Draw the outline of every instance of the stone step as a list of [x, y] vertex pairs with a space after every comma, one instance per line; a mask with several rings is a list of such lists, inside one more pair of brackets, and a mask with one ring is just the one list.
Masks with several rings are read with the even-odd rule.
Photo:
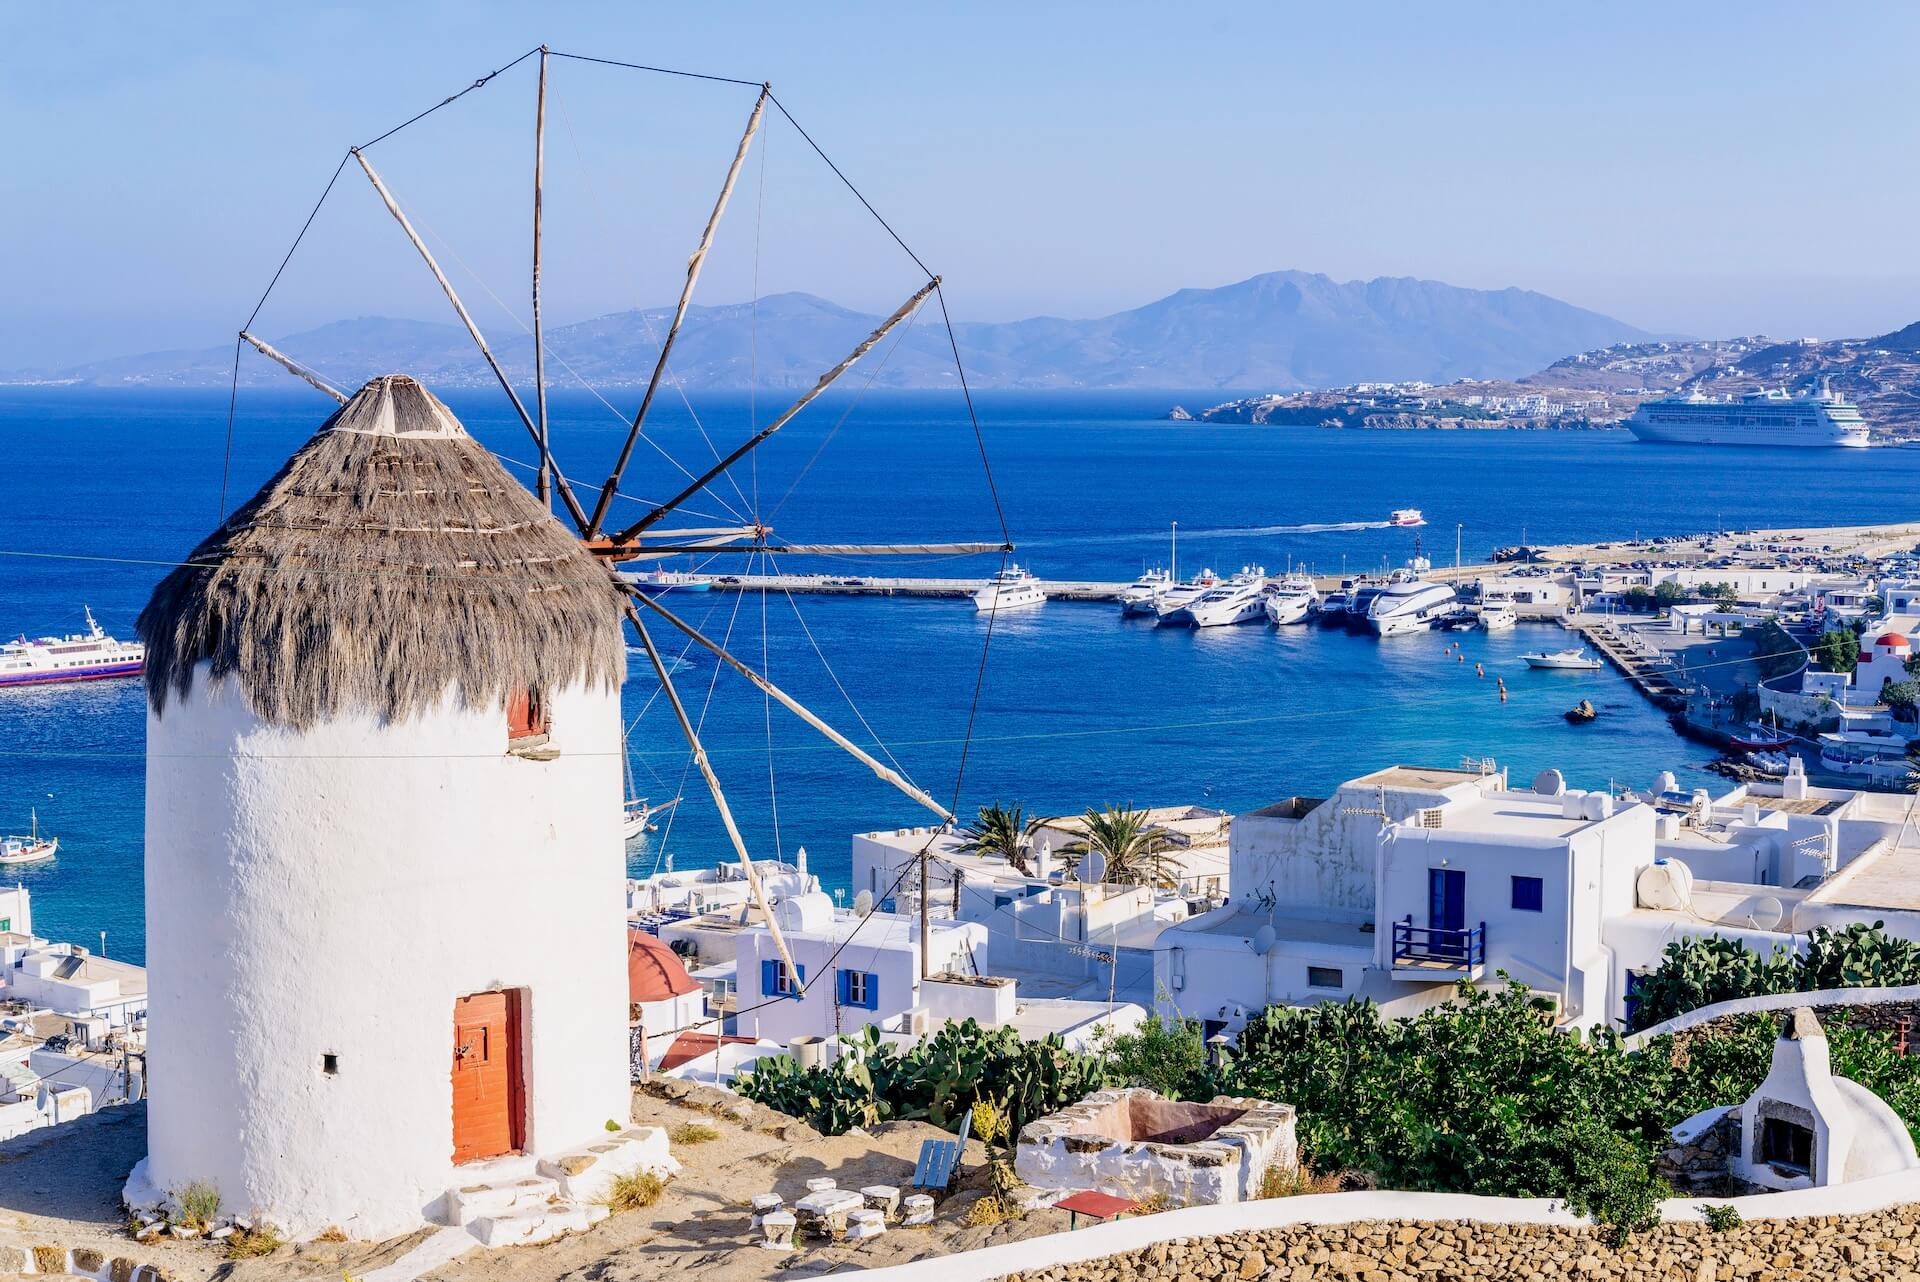
[[556, 1183], [562, 1196], [589, 1203], [603, 1199], [618, 1176], [646, 1169], [666, 1179], [678, 1172], [678, 1164], [670, 1155], [667, 1132], [661, 1127], [631, 1127], [592, 1145], [543, 1157], [536, 1166], [540, 1175]]
[[584, 1231], [607, 1215], [607, 1207], [583, 1204], [563, 1199], [541, 1205], [513, 1209], [500, 1214], [483, 1216], [472, 1221], [467, 1228], [482, 1246], [489, 1248], [542, 1243], [569, 1233]]
[[562, 1193], [559, 1182], [542, 1174], [508, 1180], [480, 1183], [451, 1190], [446, 1194], [444, 1222], [455, 1227], [468, 1225], [483, 1217], [492, 1217], [543, 1207]]

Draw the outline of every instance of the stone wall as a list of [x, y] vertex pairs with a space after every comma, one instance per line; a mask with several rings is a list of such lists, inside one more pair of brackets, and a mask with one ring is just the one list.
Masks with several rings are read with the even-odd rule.
[[1717, 1232], [1700, 1223], [1669, 1223], [1633, 1236], [1620, 1248], [1607, 1245], [1600, 1230], [1535, 1224], [1369, 1222], [1344, 1225], [1302, 1225], [1164, 1242], [1100, 1259], [1009, 1275], [1005, 1282], [1175, 1282], [1183, 1279], [1296, 1282], [1424, 1282], [1429, 1279], [1484, 1279], [1490, 1282], [1600, 1282], [1612, 1279], [1672, 1279], [1678, 1282], [1795, 1282], [1818, 1279], [1846, 1282], [1920, 1280], [1920, 1207], [1910, 1205], [1859, 1216], [1754, 1221]]
[[1778, 994], [1719, 1003], [1677, 1016], [1672, 1020], [1632, 1035], [1626, 1041], [1631, 1050], [1664, 1033], [1671, 1034], [1680, 1048], [1697, 1039], [1731, 1031], [1737, 1023], [1751, 1013], [1768, 1013], [1778, 1016], [1789, 1015], [1794, 1008], [1805, 1007], [1818, 1011], [1823, 1024], [1846, 1022], [1852, 1026], [1893, 1032], [1902, 1018], [1907, 1019], [1914, 1047], [1920, 1050], [1920, 985], [1899, 988], [1822, 990], [1814, 992]]
[[1741, 1150], [1741, 1109], [1736, 1105], [1713, 1109], [1689, 1119], [1675, 1128], [1672, 1135], [1673, 1143], [1656, 1160], [1656, 1173], [1680, 1194], [1726, 1195], [1737, 1191], [1730, 1182], [1731, 1162]]
[[1289, 1169], [1297, 1164], [1294, 1111], [1289, 1105], [1222, 1096], [1205, 1105], [1168, 1102], [1144, 1087], [1096, 1092], [1077, 1104], [1024, 1126], [1017, 1139], [1015, 1169], [1020, 1178], [1039, 1189], [1092, 1189], [1142, 1201], [1159, 1198], [1176, 1207], [1233, 1203], [1255, 1198], [1270, 1167]]

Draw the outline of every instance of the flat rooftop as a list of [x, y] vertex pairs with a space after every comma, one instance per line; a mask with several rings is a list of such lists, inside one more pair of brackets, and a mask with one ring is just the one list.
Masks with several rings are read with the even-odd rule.
[[[1441, 828], [1432, 830], [1444, 836], [1449, 833], [1473, 833], [1508, 836], [1539, 840], [1561, 840], [1600, 821], [1564, 815], [1562, 798], [1529, 793], [1506, 792], [1492, 794], [1456, 802], [1446, 808]], [[1402, 827], [1417, 827], [1417, 820], [1408, 820]]]
[[1795, 799], [1757, 795], [1749, 791], [1742, 800], [1756, 805], [1763, 810], [1805, 816], [1824, 816], [1833, 814], [1843, 809], [1854, 799], [1850, 796], [1837, 798], [1809, 796], [1805, 798]]
[[1348, 786], [1367, 786], [1403, 789], [1442, 790], [1466, 782], [1472, 782], [1484, 777], [1480, 772], [1453, 768], [1394, 765], [1348, 782]]
[[1920, 838], [1910, 837], [1901, 844], [1870, 849], [1853, 860], [1838, 874], [1810, 893], [1805, 901], [1813, 904], [1920, 911]]

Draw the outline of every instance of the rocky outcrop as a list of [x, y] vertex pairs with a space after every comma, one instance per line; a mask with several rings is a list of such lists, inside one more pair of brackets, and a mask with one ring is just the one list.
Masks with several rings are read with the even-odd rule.
[[1871, 1215], [1749, 1222], [1717, 1231], [1698, 1223], [1672, 1223], [1631, 1236], [1619, 1248], [1607, 1244], [1601, 1230], [1524, 1224], [1370, 1222], [1335, 1226], [1297, 1225], [1279, 1229], [1171, 1241], [1092, 1261], [1009, 1275], [1007, 1282], [1170, 1282], [1183, 1279], [1294, 1282], [1420, 1282], [1433, 1279], [1515, 1282], [1604, 1282], [1649, 1279], [1677, 1282], [1792, 1282], [1815, 1279], [1849, 1282], [1920, 1279], [1920, 1207], [1904, 1206]]

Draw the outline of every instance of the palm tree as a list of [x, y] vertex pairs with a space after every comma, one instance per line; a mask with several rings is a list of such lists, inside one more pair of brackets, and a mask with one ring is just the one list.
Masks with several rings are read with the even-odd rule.
[[980, 808], [975, 819], [958, 829], [962, 839], [958, 849], [962, 852], [1000, 857], [1013, 868], [1024, 875], [1030, 874], [1027, 856], [1027, 829], [1023, 822], [1023, 807], [1015, 805], [1009, 809], [997, 802]]
[[1103, 810], [1089, 808], [1081, 822], [1083, 837], [1062, 847], [1061, 853], [1070, 871], [1076, 869], [1086, 856], [1097, 851], [1103, 859], [1102, 882], [1176, 888], [1180, 873], [1179, 865], [1170, 853], [1171, 843], [1165, 831], [1149, 824], [1147, 811], [1110, 805]]

